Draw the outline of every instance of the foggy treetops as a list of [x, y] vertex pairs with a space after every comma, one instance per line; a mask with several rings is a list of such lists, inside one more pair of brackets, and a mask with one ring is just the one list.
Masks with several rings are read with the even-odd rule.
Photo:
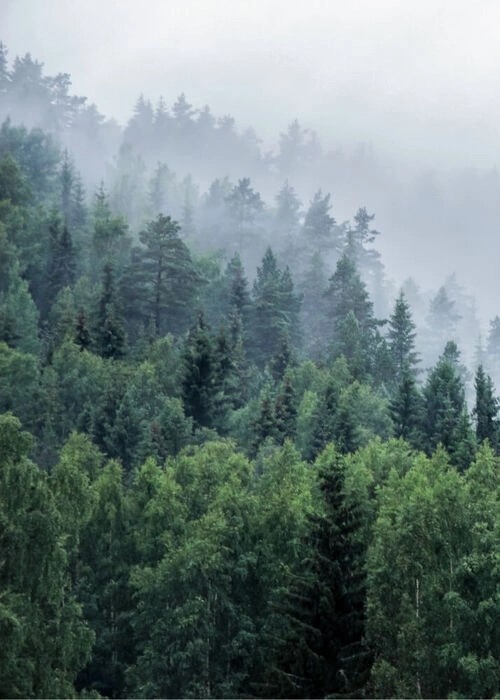
[[[31, 54], [9, 61], [6, 46], [0, 45], [0, 674], [1, 697], [496, 697], [499, 691], [498, 508], [500, 449], [500, 307], [480, 322], [474, 298], [452, 269], [430, 290], [385, 264], [385, 219], [415, 213], [405, 267], [428, 234], [447, 220], [459, 249], [462, 209], [450, 215], [449, 188], [468, 189], [470, 212], [491, 196], [488, 217], [498, 211], [498, 175], [471, 174], [441, 190], [431, 176], [400, 183], [370, 151], [330, 152], [293, 117], [272, 151], [266, 151], [253, 129], [239, 130], [233, 119], [190, 104], [185, 95], [152, 103], [142, 94], [123, 128], [70, 90], [70, 75], [47, 76]], [[365, 202], [365, 192], [387, 192], [386, 202], [383, 218]]]

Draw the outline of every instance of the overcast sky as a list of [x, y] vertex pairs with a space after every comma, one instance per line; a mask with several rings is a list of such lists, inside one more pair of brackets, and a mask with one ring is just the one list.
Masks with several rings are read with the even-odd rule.
[[47, 73], [70, 72], [76, 93], [85, 95], [106, 114], [125, 122], [140, 91], [155, 99], [162, 93], [169, 103], [183, 90], [196, 107], [208, 103], [216, 114], [231, 113], [241, 126], [254, 125], [261, 137], [270, 144], [293, 117], [318, 131], [323, 143], [333, 145], [363, 141], [372, 143], [377, 151], [402, 155], [412, 160], [493, 166], [498, 162], [500, 111], [500, 0], [491, 0], [333, 0], [300, 2], [277, 0], [63, 0], [0, 0], [0, 36], [13, 56], [29, 51], [45, 64]]

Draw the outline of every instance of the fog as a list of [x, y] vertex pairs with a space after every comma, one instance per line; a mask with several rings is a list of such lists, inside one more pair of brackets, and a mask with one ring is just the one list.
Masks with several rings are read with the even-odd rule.
[[[332, 193], [333, 212], [338, 222], [352, 217], [359, 205], [376, 214], [375, 225], [382, 234], [377, 242], [389, 277], [397, 287], [409, 274], [425, 289], [436, 289], [455, 271], [460, 283], [476, 296], [483, 326], [499, 310], [497, 260], [500, 253], [498, 156], [500, 144], [499, 42], [500, 6], [496, 0], [480, 0], [474, 4], [460, 0], [408, 2], [397, 0], [360, 0], [349, 3], [312, 0], [306, 3], [273, 0], [226, 4], [218, 0], [148, 1], [98, 0], [0, 0], [0, 39], [7, 45], [10, 59], [28, 52], [44, 64], [46, 74], [71, 73], [73, 93], [86, 96], [104, 114], [125, 126], [140, 93], [154, 102], [162, 95], [170, 105], [182, 91], [197, 109], [208, 103], [215, 116], [233, 115], [239, 132], [250, 126], [256, 130], [262, 153], [277, 150], [279, 135], [295, 117], [304, 128], [316, 131], [324, 155], [320, 166], [290, 178], [305, 206], [318, 186]], [[269, 202], [277, 191], [279, 178], [269, 179], [256, 172], [238, 172], [229, 167], [210, 176], [250, 176]], [[205, 189], [204, 175], [192, 172], [194, 180]], [[185, 176], [181, 166], [175, 164], [179, 176]]]

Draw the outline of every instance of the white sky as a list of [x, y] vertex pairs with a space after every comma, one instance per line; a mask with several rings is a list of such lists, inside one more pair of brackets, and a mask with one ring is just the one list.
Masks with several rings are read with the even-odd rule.
[[309, 0], [305, 2], [272, 0], [61, 0], [0, 0], [0, 38], [9, 47], [10, 57], [28, 52], [45, 63], [47, 73], [70, 72], [76, 94], [84, 94], [106, 114], [125, 122], [139, 93], [155, 98], [162, 94], [171, 103], [182, 90], [196, 107], [208, 103], [216, 114], [232, 113], [240, 126], [254, 125], [259, 135], [270, 145], [293, 117], [318, 131], [322, 143], [372, 142], [377, 151], [422, 161], [496, 165], [500, 148], [500, 0]]

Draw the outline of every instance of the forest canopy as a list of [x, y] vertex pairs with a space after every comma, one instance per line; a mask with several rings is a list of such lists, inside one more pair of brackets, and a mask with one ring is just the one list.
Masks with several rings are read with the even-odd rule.
[[29, 54], [8, 64], [6, 47], [0, 49], [0, 388], [0, 697], [448, 697], [496, 697], [499, 692], [499, 491], [500, 427], [496, 387], [500, 381], [500, 316], [493, 317], [483, 343], [472, 298], [453, 275], [431, 293], [423, 293], [412, 278], [395, 290], [384, 266], [374, 214], [360, 201], [350, 221], [339, 221], [331, 192], [319, 189], [307, 200], [300, 193], [301, 174], [324, 157], [316, 136], [292, 120], [275, 154], [263, 153], [254, 130], [238, 132], [231, 117], [214, 117], [209, 108], [195, 109], [183, 94], [170, 106], [140, 97], [126, 127], [106, 119], [84, 98], [71, 95], [68, 74], [49, 77]]

